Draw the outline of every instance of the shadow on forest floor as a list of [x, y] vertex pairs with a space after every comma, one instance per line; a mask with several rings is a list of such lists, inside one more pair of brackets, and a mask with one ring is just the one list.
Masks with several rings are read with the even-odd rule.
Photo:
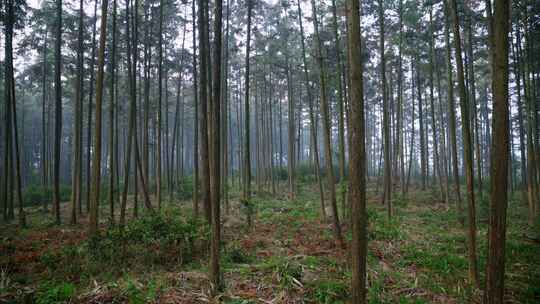
[[[222, 294], [213, 299], [209, 297], [209, 284], [206, 273], [209, 230], [204, 221], [192, 219], [191, 202], [166, 202], [159, 216], [142, 215], [136, 219], [132, 217], [133, 209], [128, 210], [130, 217], [124, 230], [109, 224], [108, 206], [103, 205], [101, 212], [101, 236], [97, 239], [88, 238], [86, 231], [87, 220], [84, 216], [78, 225], [51, 225], [51, 218], [36, 207], [28, 210], [30, 228], [20, 230], [13, 224], [0, 224], [0, 303], [22, 302], [53, 303], [201, 303], [216, 302], [244, 304], [251, 303], [348, 303], [349, 294], [348, 250], [336, 247], [329, 219], [321, 221], [318, 195], [313, 185], [300, 185], [298, 197], [293, 201], [263, 193], [253, 199], [254, 227], [247, 227], [246, 210], [238, 204], [237, 192], [231, 191], [230, 212], [223, 212], [223, 246], [221, 262], [225, 285]], [[467, 264], [464, 230], [459, 226], [453, 204], [449, 207], [438, 201], [432, 192], [415, 189], [406, 197], [394, 196], [395, 216], [389, 221], [379, 198], [372, 194], [368, 196], [369, 236], [368, 255], [368, 303], [480, 303], [481, 292], [467, 284]], [[532, 230], [526, 226], [526, 206], [517, 200], [509, 202], [508, 216], [506, 292], [507, 303], [540, 303], [540, 245], [529, 242], [525, 235]], [[486, 202], [479, 203], [478, 252], [480, 276], [483, 281], [486, 258]], [[62, 206], [63, 223], [68, 222], [69, 210], [67, 203]], [[351, 240], [347, 224], [342, 224], [346, 240]]]

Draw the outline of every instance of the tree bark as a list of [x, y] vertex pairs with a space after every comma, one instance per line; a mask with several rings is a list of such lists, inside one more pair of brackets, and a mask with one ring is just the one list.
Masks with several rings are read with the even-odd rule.
[[378, 11], [379, 15], [378, 18], [380, 34], [379, 40], [380, 42], [381, 68], [381, 84], [383, 107], [383, 123], [384, 153], [384, 185], [383, 204], [387, 206], [387, 215], [389, 219], [392, 217], [392, 202], [391, 198], [392, 194], [391, 177], [390, 143], [391, 142], [390, 127], [390, 122], [388, 100], [386, 84], [386, 60], [384, 52], [385, 50], [384, 42], [385, 38], [384, 20], [384, 0], [379, 0], [378, 3], [379, 6]]
[[221, 170], [220, 136], [221, 92], [221, 82], [222, 30], [222, 0], [216, 0], [214, 8], [214, 31], [213, 54], [213, 65], [212, 74], [213, 80], [211, 109], [210, 140], [209, 151], [211, 155], [210, 162], [210, 191], [211, 211], [212, 217], [211, 221], [212, 227], [212, 235], [210, 247], [210, 279], [215, 295], [221, 288], [222, 283], [220, 276], [220, 250], [221, 234], [220, 211], [220, 200], [221, 188], [220, 184]]
[[112, 42], [111, 46], [112, 50], [111, 55], [110, 98], [109, 111], [109, 148], [111, 151], [109, 161], [109, 191], [110, 221], [113, 225], [115, 222], [115, 170], [117, 160], [116, 155], [119, 146], [114, 144], [115, 136], [114, 131], [115, 113], [115, 109], [117, 106], [117, 99], [115, 82], [116, 80], [116, 41], [117, 29], [116, 31], [117, 23], [117, 0], [113, 0], [112, 27]]
[[208, 94], [208, 84], [210, 76], [208, 73], [208, 46], [208, 21], [206, 17], [208, 9], [208, 3], [203, 0], [198, 0], [198, 19], [199, 41], [199, 59], [200, 81], [199, 85], [200, 119], [201, 143], [200, 152], [202, 169], [201, 184], [201, 190], [205, 219], [211, 224], [211, 207], [209, 194], [210, 192], [210, 185], [209, 176], [210, 172], [209, 163], [209, 152], [208, 145], [209, 143], [208, 128], [207, 104], [209, 99]]
[[343, 241], [337, 206], [335, 188], [335, 181], [332, 160], [331, 137], [330, 130], [331, 126], [328, 101], [327, 99], [326, 84], [326, 75], [322, 53], [322, 45], [320, 39], [315, 1], [313, 0], [311, 2], [313, 14], [312, 14], [315, 37], [315, 40], [317, 64], [319, 68], [320, 103], [323, 122], [323, 136], [325, 153], [326, 171], [327, 180], [329, 193], [330, 205], [332, 209], [332, 223], [336, 241], [339, 246], [343, 246]]
[[56, 0], [56, 30], [55, 53], [55, 129], [54, 152], [54, 188], [53, 193], [54, 209], [56, 224], [60, 224], [61, 220], [60, 213], [60, 161], [61, 148], [62, 126], [62, 98], [61, 77], [62, 61], [61, 57], [62, 29], [62, 0]]
[[95, 124], [94, 158], [92, 164], [93, 165], [91, 198], [90, 223], [89, 231], [90, 235], [94, 235], [98, 232], [99, 219], [99, 215], [101, 167], [101, 158], [102, 136], [101, 130], [102, 128], [102, 104], [103, 94], [104, 72], [104, 66], [105, 46], [107, 31], [107, 20], [108, 0], [102, 0], [100, 34], [98, 57], [98, 70], [96, 82], [96, 108], [95, 115], [96, 117]]
[[502, 304], [504, 296], [505, 250], [507, 197], [509, 146], [509, 127], [508, 64], [509, 0], [495, 0], [495, 9], [493, 23], [493, 42], [491, 50], [492, 65], [493, 115], [492, 125], [493, 135], [497, 140], [492, 141], [490, 173], [491, 187], [491, 195], [488, 237], [488, 260], [486, 268], [486, 287], [484, 297], [484, 304]]
[[193, 202], [194, 216], [198, 218], [199, 208], [199, 140], [199, 119], [198, 98], [201, 93], [198, 87], [199, 80], [197, 70], [197, 59], [196, 52], [197, 48], [196, 43], [196, 17], [195, 2], [198, 0], [192, 0], [192, 16], [193, 38], [193, 63], [192, 61], [193, 69], [194, 105], [194, 120], [193, 124], [194, 128], [193, 143], [193, 165], [194, 169], [193, 186]]
[[159, 211], [161, 209], [161, 203], [162, 199], [161, 190], [162, 166], [162, 111], [163, 79], [163, 72], [162, 68], [163, 64], [163, 9], [164, 1], [160, 0], [159, 9], [159, 28], [158, 49], [159, 47], [158, 56], [158, 97], [157, 120], [157, 156], [156, 165], [157, 169], [156, 178], [156, 197]]
[[459, 172], [458, 165], [458, 156], [456, 132], [456, 118], [454, 98], [454, 82], [452, 76], [451, 51], [449, 34], [450, 26], [449, 14], [450, 16], [448, 1], [445, 1], [445, 33], [446, 55], [447, 76], [448, 86], [448, 99], [449, 121], [451, 148], [452, 168], [457, 204], [457, 209], [459, 221], [463, 226], [464, 220], [460, 190]]
[[304, 30], [302, 20], [302, 13], [300, 4], [300, 0], [297, 0], [297, 4], [301, 37], [302, 54], [304, 75], [305, 81], [305, 85], [308, 97], [309, 118], [310, 122], [310, 132], [313, 148], [313, 157], [315, 165], [315, 169], [321, 205], [321, 218], [326, 218], [326, 211], [324, 197], [324, 192], [320, 170], [319, 151], [318, 143], [316, 134], [316, 130], [317, 126], [315, 120], [313, 105], [313, 98], [312, 88], [309, 83], [310, 81], [307, 67], [306, 50], [305, 52]]
[[465, 174], [467, 186], [468, 216], [468, 231], [467, 235], [468, 239], [469, 278], [471, 284], [478, 285], [478, 276], [476, 254], [476, 211], [474, 191], [473, 174], [472, 146], [470, 124], [469, 106], [466, 96], [466, 89], [464, 79], [464, 73], [459, 23], [457, 12], [457, 0], [450, 0], [450, 10], [453, 21], [454, 44], [457, 69], [460, 104], [462, 123], [464, 158]]
[[77, 62], [77, 74], [75, 82], [75, 93], [74, 116], [75, 114], [74, 123], [74, 136], [73, 155], [74, 153], [72, 173], [71, 222], [71, 224], [77, 224], [77, 212], [79, 202], [80, 204], [81, 188], [81, 167], [82, 131], [82, 117], [81, 113], [82, 105], [83, 70], [83, 23], [84, 7], [83, 9], [84, 2], [81, 0], [79, 4], [78, 37]]
[[250, 112], [249, 108], [250, 88], [250, 47], [251, 39], [252, 5], [252, 0], [247, 0], [247, 35], [246, 46], [245, 69], [245, 84], [244, 91], [245, 89], [244, 112], [244, 149], [243, 153], [244, 159], [244, 176], [242, 198], [244, 200], [244, 204], [249, 204], [249, 200], [251, 195], [251, 171], [250, 148]]
[[365, 153], [363, 84], [361, 56], [361, 45], [359, 0], [347, 0], [347, 16], [348, 30], [347, 35], [348, 47], [350, 90], [350, 105], [349, 126], [350, 134], [349, 153], [350, 157], [349, 164], [349, 201], [351, 208], [351, 229], [352, 233], [351, 252], [351, 269], [352, 273], [351, 290], [353, 304], [366, 304], [366, 269], [367, 241], [367, 226], [365, 180]]

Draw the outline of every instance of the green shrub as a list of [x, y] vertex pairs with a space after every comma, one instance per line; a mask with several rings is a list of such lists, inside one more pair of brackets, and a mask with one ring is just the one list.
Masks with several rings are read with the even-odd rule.
[[237, 243], [232, 242], [230, 245], [225, 248], [223, 256], [223, 260], [226, 262], [237, 264], [245, 264], [250, 262], [253, 261], [253, 256], [250, 255]]
[[403, 238], [402, 230], [400, 227], [399, 220], [395, 216], [390, 219], [387, 218], [383, 215], [372, 208], [368, 208], [367, 212], [369, 225], [368, 232], [369, 239], [374, 240], [399, 240]]
[[272, 172], [275, 178], [276, 179], [281, 181], [286, 180], [287, 180], [288, 176], [288, 174], [287, 170], [283, 167], [274, 167]]
[[263, 262], [260, 266], [262, 271], [269, 271], [273, 273], [273, 277], [279, 284], [282, 288], [289, 289], [294, 287], [302, 279], [303, 269], [301, 264], [295, 261], [279, 256], [271, 256]]
[[51, 251], [45, 251], [44, 253], [40, 255], [39, 259], [40, 263], [44, 265], [51, 274], [55, 269], [56, 271], [57, 266], [61, 264], [62, 258], [58, 253]]
[[145, 284], [142, 284], [132, 279], [128, 278], [127, 283], [124, 289], [124, 293], [128, 299], [128, 303], [133, 304], [141, 304], [154, 302], [157, 299], [160, 288], [158, 284], [153, 280], [151, 280]]
[[37, 304], [51, 304], [68, 302], [72, 299], [75, 294], [75, 286], [71, 283], [64, 282], [58, 283], [50, 282], [46, 282], [40, 286], [37, 295]]
[[314, 169], [314, 167], [307, 163], [302, 163], [296, 167], [296, 174], [299, 182], [308, 183], [312, 183], [316, 181], [316, 172]]
[[316, 283], [313, 289], [313, 300], [318, 303], [330, 304], [331, 303], [345, 303], [347, 298], [349, 298], [349, 290], [347, 285], [342, 282], [330, 281], [324, 280]]
[[[23, 191], [23, 201], [26, 206], [30, 206], [39, 205], [46, 203], [51, 203], [53, 198], [52, 187], [44, 187], [40, 185], [28, 185]], [[60, 197], [61, 201], [68, 201], [71, 196], [71, 187], [67, 185], [60, 185]]]
[[[197, 248], [205, 248], [204, 244], [209, 240], [210, 231], [208, 225], [202, 220], [190, 218], [184, 219], [177, 216], [169, 217], [157, 213], [155, 214], [149, 214], [129, 222], [123, 229], [120, 227], [113, 227], [107, 230], [104, 236], [97, 236], [88, 240], [86, 244], [89, 253], [95, 261], [107, 262], [112, 264], [123, 258], [119, 252], [127, 252], [128, 254], [137, 248], [152, 248], [156, 250], [146, 250], [144, 255], [138, 255], [152, 262], [158, 261], [161, 262], [175, 262], [178, 260], [183, 261], [191, 259], [194, 253], [196, 243], [204, 245]], [[170, 259], [171, 255], [176, 258]]]
[[191, 176], [184, 176], [181, 180], [179, 190], [180, 191], [179, 195], [180, 199], [186, 199], [190, 198], [193, 194], [193, 177]]
[[440, 275], [448, 275], [461, 272], [467, 269], [467, 262], [464, 257], [446, 252], [430, 252], [426, 250], [419, 249], [418, 245], [411, 244], [404, 247], [404, 261], [409, 264], [415, 264], [433, 271]]

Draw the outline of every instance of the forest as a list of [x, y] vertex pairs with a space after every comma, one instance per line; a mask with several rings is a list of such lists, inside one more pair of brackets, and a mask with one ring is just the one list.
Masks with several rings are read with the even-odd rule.
[[540, 1], [531, 0], [0, 0], [0, 197], [0, 303], [266, 303], [411, 303], [540, 303]]

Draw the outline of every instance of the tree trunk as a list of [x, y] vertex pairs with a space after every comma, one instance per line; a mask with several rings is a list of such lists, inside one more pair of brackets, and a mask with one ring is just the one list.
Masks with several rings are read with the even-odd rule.
[[347, 0], [347, 16], [348, 30], [347, 34], [348, 48], [350, 88], [350, 107], [349, 126], [350, 134], [349, 153], [350, 157], [349, 164], [349, 203], [351, 207], [351, 229], [352, 233], [351, 252], [351, 269], [352, 273], [351, 290], [353, 304], [366, 304], [366, 275], [367, 233], [366, 197], [365, 188], [365, 153], [363, 83], [361, 56], [361, 42], [359, 4], [359, 0]]
[[286, 65], [285, 69], [287, 85], [287, 93], [288, 115], [288, 150], [287, 154], [288, 176], [288, 196], [289, 200], [293, 200], [295, 197], [295, 130], [295, 118], [294, 107], [295, 109], [293, 94], [292, 89], [290, 65], [289, 61], [288, 54], [286, 54]]
[[492, 141], [491, 152], [491, 196], [488, 236], [488, 260], [486, 268], [486, 287], [484, 297], [484, 304], [502, 304], [504, 296], [505, 250], [507, 197], [509, 146], [509, 127], [508, 64], [509, 0], [496, 0], [493, 24], [493, 43], [490, 51], [492, 60], [491, 65], [492, 69], [493, 111], [492, 129], [493, 135], [497, 140]]
[[209, 145], [208, 129], [207, 104], [209, 99], [208, 94], [208, 83], [210, 76], [208, 73], [208, 36], [208, 21], [206, 17], [208, 9], [208, 3], [202, 0], [198, 0], [198, 19], [199, 41], [199, 59], [200, 80], [199, 87], [200, 116], [201, 146], [200, 152], [202, 169], [201, 183], [201, 191], [205, 216], [206, 221], [211, 224], [211, 209], [209, 193], [210, 193], [210, 185], [209, 176], [210, 172], [209, 163], [209, 154], [208, 143]]
[[82, 0], [79, 2], [78, 35], [77, 64], [77, 76], [75, 82], [74, 123], [74, 136], [73, 155], [74, 153], [73, 162], [72, 173], [71, 220], [71, 224], [77, 224], [77, 211], [80, 200], [81, 192], [81, 164], [82, 134], [82, 117], [81, 113], [82, 105], [83, 71], [83, 28], [84, 2]]
[[383, 107], [383, 127], [384, 149], [384, 185], [383, 204], [387, 206], [387, 215], [389, 219], [392, 217], [392, 206], [391, 197], [392, 193], [391, 180], [391, 171], [390, 148], [390, 123], [388, 101], [386, 82], [386, 60], [384, 52], [385, 50], [384, 42], [385, 38], [384, 20], [384, 0], [378, 0], [378, 11], [379, 15], [378, 18], [380, 34], [379, 41], [380, 41], [381, 69], [381, 84]]
[[305, 49], [304, 32], [302, 20], [302, 13], [300, 4], [300, 0], [297, 0], [298, 14], [300, 28], [301, 38], [302, 54], [304, 75], [305, 81], [305, 85], [308, 96], [309, 117], [310, 123], [310, 131], [311, 139], [313, 146], [313, 157], [315, 165], [315, 169], [321, 205], [321, 218], [326, 218], [326, 211], [324, 199], [324, 192], [320, 170], [319, 153], [316, 131], [317, 126], [315, 120], [313, 105], [313, 98], [312, 88], [310, 85], [310, 81], [307, 66], [306, 52]]
[[416, 85], [418, 97], [418, 108], [419, 122], [420, 144], [420, 148], [421, 182], [421, 189], [425, 190], [426, 183], [427, 169], [427, 164], [426, 155], [427, 157], [426, 148], [426, 144], [424, 122], [424, 115], [422, 97], [422, 84], [420, 76], [420, 71], [418, 54], [415, 59], [417, 67], [416, 70], [416, 81], [417, 79]]
[[[9, 162], [5, 163], [6, 167], [10, 167], [10, 173], [9, 177], [11, 180], [9, 189], [6, 183], [5, 192], [10, 192], [10, 218], [13, 218], [13, 188], [15, 188], [18, 204], [18, 209], [19, 226], [23, 229], [26, 225], [26, 220], [23, 206], [21, 170], [17, 120], [16, 109], [15, 81], [13, 63], [13, 43], [15, 16], [14, 15], [14, 4], [13, 0], [9, 0], [5, 2], [6, 8], [6, 13], [4, 17], [5, 33], [5, 81], [6, 111], [6, 134], [10, 133], [6, 146], [6, 156], [8, 154]], [[13, 159], [11, 156], [13, 149], [10, 144], [13, 144], [14, 150], [16, 181], [13, 180]], [[13, 136], [13, 142], [11, 142], [11, 136]], [[5, 176], [7, 181], [8, 175]], [[4, 200], [4, 205], [7, 203]]]
[[246, 46], [245, 69], [245, 84], [244, 91], [245, 89], [244, 112], [244, 152], [243, 150], [244, 158], [244, 176], [242, 198], [244, 200], [244, 204], [249, 204], [249, 200], [251, 195], [251, 171], [250, 148], [250, 118], [249, 120], [250, 112], [249, 108], [250, 88], [250, 53], [252, 10], [252, 0], [247, 0], [247, 35]]
[[117, 98], [115, 85], [116, 77], [116, 39], [117, 31], [116, 33], [117, 21], [117, 0], [113, 0], [112, 29], [112, 42], [111, 49], [112, 47], [111, 58], [110, 94], [109, 115], [109, 148], [111, 151], [109, 161], [109, 192], [110, 220], [111, 224], [115, 224], [115, 186], [114, 182], [115, 180], [116, 154], [119, 146], [114, 144], [115, 137], [114, 130], [115, 108], [117, 105], [116, 97]]
[[441, 196], [444, 200], [445, 194], [443, 183], [443, 179], [440, 168], [439, 151], [438, 137], [437, 134], [434, 100], [434, 86], [433, 82], [434, 74], [433, 76], [434, 70], [434, 40], [433, 17], [433, 7], [431, 4], [430, 9], [429, 17], [430, 23], [430, 38], [429, 65], [429, 70], [430, 76], [429, 80], [430, 92], [430, 101], [432, 129], [433, 144], [434, 166], [434, 170], [437, 175], [438, 179]]
[[198, 218], [199, 208], [199, 140], [199, 119], [198, 98], [201, 93], [198, 88], [198, 84], [200, 81], [198, 77], [197, 68], [197, 59], [196, 52], [197, 48], [196, 43], [196, 26], [195, 22], [196, 18], [195, 3], [196, 0], [192, 0], [192, 7], [193, 47], [193, 61], [192, 65], [193, 69], [194, 103], [194, 120], [193, 125], [194, 129], [193, 146], [193, 165], [194, 169], [193, 186], [193, 202], [194, 216]]
[[92, 130], [92, 111], [94, 91], [95, 73], [94, 69], [95, 63], [96, 28], [97, 20], [97, 5], [98, 1], [94, 0], [93, 28], [92, 39], [91, 55], [90, 64], [90, 72], [89, 95], [88, 103], [87, 130], [87, 147], [86, 178], [86, 210], [88, 214], [90, 211], [91, 173]]
[[95, 125], [94, 158], [92, 163], [93, 167], [92, 178], [92, 188], [90, 217], [89, 221], [90, 225], [89, 231], [90, 235], [94, 235], [98, 232], [99, 219], [99, 215], [101, 167], [102, 127], [102, 104], [103, 94], [104, 72], [104, 66], [105, 46], [107, 31], [107, 20], [108, 0], [102, 0], [100, 34], [98, 57], [98, 70], [96, 82], [96, 109], [95, 114], [96, 118]]
[[163, 72], [162, 68], [163, 62], [163, 7], [164, 3], [163, 0], [160, 0], [159, 9], [159, 28], [158, 49], [159, 47], [158, 56], [158, 97], [157, 120], [157, 151], [156, 149], [157, 156], [156, 165], [157, 169], [156, 178], [156, 197], [159, 211], [161, 208], [161, 191], [162, 165], [161, 167], [162, 159], [162, 111], [163, 79]]
[[212, 94], [213, 94], [210, 109], [211, 117], [209, 150], [211, 156], [210, 161], [210, 189], [211, 212], [212, 216], [211, 223], [212, 229], [210, 249], [210, 278], [213, 288], [213, 293], [216, 294], [221, 288], [222, 283], [220, 277], [220, 250], [221, 234], [220, 211], [220, 193], [221, 189], [220, 182], [221, 171], [220, 134], [221, 75], [222, 29], [222, 0], [216, 0], [214, 8], [214, 23], [213, 66], [212, 73], [213, 81]]
[[320, 94], [321, 108], [323, 123], [323, 130], [327, 180], [331, 206], [332, 210], [332, 217], [335, 239], [339, 246], [343, 246], [343, 241], [337, 206], [335, 188], [335, 181], [332, 161], [331, 138], [330, 130], [331, 126], [328, 101], [327, 102], [326, 81], [326, 77], [322, 54], [322, 47], [319, 34], [316, 5], [314, 0], [311, 1], [312, 9], [313, 25], [315, 30], [316, 50], [317, 63], [319, 68]]
[[405, 170], [404, 147], [404, 135], [403, 98], [403, 65], [402, 61], [403, 43], [403, 0], [399, 0], [399, 34], [398, 73], [398, 101], [397, 126], [398, 130], [397, 139], [397, 154], [399, 158], [401, 189], [402, 196], [405, 194]]
[[463, 226], [464, 223], [464, 218], [462, 208], [460, 189], [458, 162], [458, 156], [456, 132], [456, 118], [454, 98], [454, 82], [452, 76], [451, 51], [450, 40], [449, 36], [450, 26], [448, 1], [445, 1], [445, 33], [446, 55], [447, 76], [448, 84], [448, 99], [449, 119], [449, 123], [451, 147], [452, 169], [453, 177], [455, 186], [454, 190], [456, 194], [457, 204], [457, 209], [459, 221]]
[[54, 187], [53, 194], [54, 208], [56, 224], [60, 224], [61, 220], [60, 215], [60, 161], [61, 148], [62, 128], [62, 98], [61, 77], [62, 61], [61, 57], [62, 29], [62, 0], [56, 0], [56, 12], [57, 16], [56, 23], [55, 59], [55, 130], [54, 153]]
[[[345, 147], [344, 104], [344, 98], [342, 80], [342, 76], [344, 68], [343, 66], [340, 41], [337, 18], [337, 13], [336, 0], [332, 0], [332, 17], [334, 40], [337, 63], [337, 93], [338, 101], [337, 99], [338, 111], [338, 126], [339, 148], [339, 165], [340, 183], [344, 182], [346, 177], [345, 158]], [[346, 187], [342, 185], [341, 190], [343, 213], [346, 210], [345, 205]]]
[[468, 218], [468, 248], [469, 270], [469, 280], [474, 285], [478, 285], [478, 276], [476, 254], [476, 216], [474, 190], [473, 175], [472, 146], [470, 125], [469, 106], [466, 97], [466, 89], [464, 79], [464, 73], [462, 55], [459, 21], [457, 13], [457, 0], [451, 0], [450, 5], [450, 10], [453, 21], [453, 27], [455, 52], [458, 80], [458, 84], [462, 122], [465, 175], [467, 184]]
[[469, 61], [468, 67], [469, 83], [469, 90], [470, 104], [472, 111], [471, 123], [473, 124], [473, 129], [471, 130], [474, 144], [474, 150], [477, 169], [476, 172], [477, 176], [478, 192], [481, 199], [483, 195], [482, 170], [482, 163], [480, 146], [479, 139], [479, 131], [477, 111], [476, 92], [475, 78], [474, 59], [473, 34], [472, 25], [472, 11], [470, 7], [467, 14], [467, 50]]
[[[47, 156], [48, 136], [48, 129], [47, 114], [46, 116], [48, 106], [47, 105], [47, 93], [46, 89], [47, 85], [47, 50], [48, 52], [47, 44], [48, 32], [49, 31], [45, 30], [44, 42], [42, 51], [43, 53], [42, 85], [42, 131], [41, 149], [40, 162], [42, 174], [42, 186], [44, 190], [48, 188], [48, 178], [47, 180], [48, 172]], [[43, 203], [43, 211], [47, 213], [47, 206], [48, 202], [46, 199]], [[4, 184], [7, 180], [7, 175], [5, 175]], [[7, 191], [7, 189], [4, 193], [4, 197]], [[6, 140], [7, 138], [7, 132], [6, 134]]]

